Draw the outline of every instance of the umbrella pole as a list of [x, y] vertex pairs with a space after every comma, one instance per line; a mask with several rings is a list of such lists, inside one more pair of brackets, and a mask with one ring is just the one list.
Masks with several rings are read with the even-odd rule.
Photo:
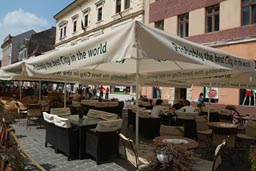
[[[136, 142], [135, 140], [136, 144], [136, 149], [138, 149], [139, 145], [139, 60], [140, 59], [136, 58]], [[137, 48], [137, 58], [138, 56], [138, 46]]]
[[19, 89], [20, 97], [20, 102], [22, 98], [22, 81], [20, 79], [19, 83], [20, 81], [19, 85]]
[[208, 106], [208, 122], [210, 122], [210, 111], [211, 97], [210, 93], [211, 91], [211, 87], [209, 87], [208, 95], [209, 99]]
[[66, 99], [67, 85], [67, 81], [65, 79], [64, 86], [64, 108], [66, 108]]
[[38, 97], [39, 95], [38, 99], [39, 97], [39, 103], [41, 103], [41, 80], [39, 80], [38, 89]]

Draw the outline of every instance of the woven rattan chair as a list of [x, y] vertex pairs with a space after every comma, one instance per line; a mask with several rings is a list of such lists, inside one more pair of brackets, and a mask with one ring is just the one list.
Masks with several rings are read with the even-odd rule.
[[42, 111], [42, 105], [40, 104], [28, 104], [27, 109], [27, 128], [32, 122], [33, 121], [38, 121], [38, 122], [41, 128]]
[[55, 115], [54, 118], [54, 122], [56, 133], [55, 150], [56, 152], [60, 151], [65, 154], [67, 155], [67, 160], [71, 160], [73, 158], [71, 157], [77, 158], [78, 154], [78, 129], [71, 127], [70, 121], [66, 118], [58, 117], [60, 116]]
[[101, 121], [100, 121], [95, 129], [88, 129], [86, 132], [86, 153], [93, 157], [95, 159], [97, 164], [106, 160], [113, 155], [119, 156], [119, 139], [118, 134], [120, 131], [122, 124], [122, 119], [115, 119], [117, 120]]
[[197, 162], [194, 164], [193, 165], [191, 169], [193, 171], [215, 171], [220, 170], [220, 167], [222, 162], [221, 153], [227, 144], [227, 140], [226, 138], [216, 147], [214, 155], [214, 159], [213, 161], [209, 161], [207, 160], [201, 159]]
[[121, 133], [120, 132], [119, 136], [124, 147], [125, 158], [127, 162], [127, 163], [126, 167], [127, 171], [131, 170], [129, 168], [129, 164], [134, 167], [136, 168], [136, 170], [142, 171], [143, 169], [148, 167], [149, 166], [149, 162], [141, 157], [139, 157], [135, 149], [135, 147], [133, 141], [125, 136]]

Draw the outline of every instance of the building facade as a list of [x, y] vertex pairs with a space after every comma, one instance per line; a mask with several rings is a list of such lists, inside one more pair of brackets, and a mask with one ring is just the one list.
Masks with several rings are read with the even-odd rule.
[[[191, 41], [220, 49], [238, 56], [246, 58], [256, 59], [256, 53], [254, 49], [256, 48], [256, 0], [173, 0], [149, 0], [146, 5], [145, 18], [145, 23], [149, 25], [163, 30], [171, 34], [174, 34]], [[192, 86], [194, 87], [186, 89], [172, 88], [162, 88], [162, 98], [166, 98], [172, 102], [180, 98], [186, 98], [193, 101], [197, 101], [198, 96], [201, 92], [205, 92], [206, 88]], [[226, 88], [216, 88], [218, 95], [216, 101], [221, 104], [232, 104], [236, 105], [243, 104], [243, 100], [245, 99], [246, 90]], [[142, 91], [147, 94], [151, 98], [154, 92], [154, 87], [147, 87], [147, 93], [145, 89]], [[250, 104], [247, 99], [244, 104], [247, 105], [254, 105], [253, 99]]]
[[[56, 38], [55, 47], [58, 49], [64, 48], [68, 46], [72, 46], [91, 39], [114, 29], [128, 22], [135, 20], [142, 22], [144, 22], [144, 0], [74, 0], [74, 1], [54, 16], [56, 23]], [[127, 94], [127, 90], [131, 93], [136, 91], [134, 87], [115, 86], [111, 86], [110, 93], [120, 93]]]
[[72, 46], [84, 41], [85, 41], [114, 29], [119, 26], [129, 21], [133, 20], [137, 20], [143, 22], [144, 18], [143, 11], [144, 13], [144, 2], [141, 0], [76, 0], [70, 4], [54, 16], [56, 23], [56, 48], [60, 48], [68, 46]]
[[32, 35], [36, 33], [34, 30], [31, 30], [20, 34], [16, 36], [13, 36], [9, 35], [3, 40], [3, 44], [1, 46], [3, 54], [2, 58], [2, 62], [1, 66], [6, 66], [17, 62], [20, 61], [19, 56], [19, 49], [21, 45], [23, 42], [27, 42], [27, 40], [29, 40]]

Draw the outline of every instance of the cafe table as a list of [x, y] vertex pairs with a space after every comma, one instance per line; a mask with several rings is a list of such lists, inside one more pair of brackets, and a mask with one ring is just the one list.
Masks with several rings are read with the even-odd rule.
[[192, 150], [198, 148], [199, 144], [198, 142], [192, 139], [184, 137], [167, 136], [159, 136], [153, 139], [154, 144], [155, 143], [162, 144], [164, 144], [162, 145], [170, 143], [171, 144], [178, 146], [184, 147], [188, 150]]
[[222, 122], [208, 122], [208, 126], [212, 128], [212, 145], [215, 146], [216, 146], [222, 142], [222, 140], [228, 137], [229, 137], [227, 142], [227, 146], [230, 147], [235, 147], [235, 142], [237, 131], [238, 126], [239, 125], [230, 123]]
[[225, 128], [229, 129], [227, 128], [238, 128], [238, 126], [239, 125], [230, 123], [222, 122], [208, 122], [208, 126], [211, 127], [221, 128], [225, 129]]
[[85, 149], [86, 143], [86, 130], [89, 129], [96, 128], [98, 122], [102, 121], [102, 119], [96, 118], [85, 116], [84, 115], [82, 119], [80, 119], [78, 114], [74, 114], [76, 115], [71, 115], [68, 117], [73, 127], [74, 127], [78, 128], [79, 132], [79, 149], [78, 156], [79, 154], [79, 159], [82, 159], [86, 157]]

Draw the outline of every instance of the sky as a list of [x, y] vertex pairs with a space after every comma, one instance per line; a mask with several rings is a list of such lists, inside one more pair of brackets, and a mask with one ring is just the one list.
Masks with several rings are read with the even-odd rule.
[[[56, 14], [71, 3], [74, 1], [72, 0], [0, 0], [0, 42], [1, 46], [4, 38], [10, 34], [11, 36], [15, 36], [24, 32], [31, 30], [38, 32], [48, 29], [56, 25], [55, 19], [52, 17]], [[0, 54], [0, 60], [2, 57], [2, 48]]]

